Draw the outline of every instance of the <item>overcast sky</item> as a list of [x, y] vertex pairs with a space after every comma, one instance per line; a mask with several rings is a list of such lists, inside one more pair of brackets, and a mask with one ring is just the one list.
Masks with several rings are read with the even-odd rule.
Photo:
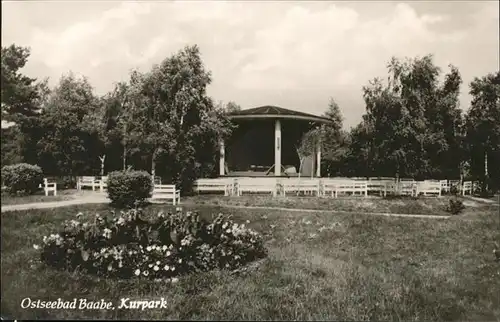
[[245, 109], [265, 105], [274, 105], [320, 115], [326, 110], [329, 98], [333, 96], [339, 104], [347, 127], [357, 124], [365, 110], [362, 98], [362, 87], [375, 77], [386, 77], [385, 63], [392, 57], [421, 56], [434, 53], [436, 63], [446, 71], [449, 63], [458, 66], [464, 80], [462, 88], [461, 107], [467, 110], [469, 104], [468, 85], [473, 78], [497, 71], [499, 67], [499, 1], [476, 1], [467, 2], [437, 1], [386, 2], [266, 1], [224, 2], [216, 1], [162, 2], [76, 1], [2, 1], [2, 46], [14, 44], [31, 47], [32, 53], [24, 72], [33, 77], [49, 77], [51, 86], [56, 84], [61, 75], [71, 71], [88, 77], [99, 95], [111, 89], [115, 81], [126, 80], [131, 69], [147, 70], [187, 44], [199, 44], [207, 68], [212, 71], [213, 80], [208, 93], [217, 100], [234, 101]]

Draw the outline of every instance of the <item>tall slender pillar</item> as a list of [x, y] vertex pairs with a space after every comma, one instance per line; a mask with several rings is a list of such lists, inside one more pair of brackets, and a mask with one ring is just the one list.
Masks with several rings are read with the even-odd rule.
[[274, 167], [275, 172], [275, 176], [281, 176], [281, 148], [282, 150], [281, 143], [281, 125], [280, 120], [276, 120], [275, 125], [275, 169]]
[[316, 149], [316, 177], [321, 177], [321, 142], [318, 142]]
[[225, 149], [224, 142], [222, 139], [220, 142], [220, 157], [219, 168], [219, 172], [220, 176], [224, 176], [225, 174]]

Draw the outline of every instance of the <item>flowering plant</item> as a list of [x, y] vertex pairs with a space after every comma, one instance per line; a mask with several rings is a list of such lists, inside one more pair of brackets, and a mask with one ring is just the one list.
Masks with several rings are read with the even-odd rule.
[[242, 224], [235, 223], [229, 217], [219, 214], [208, 221], [201, 218], [198, 213], [184, 212], [179, 207], [175, 213], [159, 213], [152, 219], [144, 221], [142, 209], [133, 209], [108, 218], [97, 214], [89, 221], [80, 221], [83, 214], [79, 213], [75, 219], [64, 222], [64, 231], [44, 237], [41, 247], [35, 244], [35, 248], [40, 249], [42, 261], [54, 267], [69, 270], [80, 270], [90, 273], [107, 276], [125, 277], [142, 276], [154, 278], [173, 278], [178, 275], [193, 271], [216, 269], [235, 269], [249, 262], [268, 255], [261, 235]]

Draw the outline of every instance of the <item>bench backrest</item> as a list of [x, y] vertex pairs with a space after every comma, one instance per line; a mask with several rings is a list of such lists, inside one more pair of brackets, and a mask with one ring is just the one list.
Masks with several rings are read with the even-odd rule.
[[93, 182], [95, 181], [95, 177], [93, 176], [83, 176], [79, 178], [80, 182]]
[[394, 180], [386, 179], [371, 179], [368, 181], [368, 185], [382, 185], [390, 183], [394, 183]]
[[176, 186], [174, 185], [154, 185], [154, 189], [153, 192], [156, 193], [175, 193], [176, 189]]
[[56, 182], [55, 181], [51, 181], [47, 178], [44, 178], [43, 181], [43, 185], [46, 189], [47, 188], [55, 189], [56, 186]]
[[417, 182], [418, 188], [424, 190], [440, 190], [441, 188], [442, 187], [440, 182], [428, 181], [424, 181], [422, 182]]

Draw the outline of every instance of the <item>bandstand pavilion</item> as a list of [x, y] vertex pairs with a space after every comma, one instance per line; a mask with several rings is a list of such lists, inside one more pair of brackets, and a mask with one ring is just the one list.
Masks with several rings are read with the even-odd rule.
[[[296, 147], [304, 133], [316, 126], [332, 121], [327, 118], [274, 106], [263, 106], [234, 112], [228, 116], [237, 126], [229, 139], [225, 142], [221, 142], [220, 148], [219, 177], [261, 177], [265, 176], [278, 177], [292, 177], [298, 175], [300, 162]], [[321, 177], [321, 152], [318, 145], [315, 155], [304, 160], [301, 175]]]

